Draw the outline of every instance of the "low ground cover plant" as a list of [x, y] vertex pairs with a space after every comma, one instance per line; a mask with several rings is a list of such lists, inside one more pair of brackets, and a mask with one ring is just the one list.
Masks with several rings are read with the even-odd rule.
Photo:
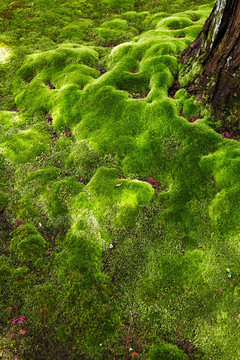
[[239, 244], [240, 194], [239, 165], [240, 145], [237, 137], [221, 130], [221, 124], [213, 121], [208, 110], [184, 89], [183, 65], [178, 62], [178, 56], [198, 35], [214, 4], [207, 1], [116, 1], [109, 0], [13, 1], [4, 0], [0, 5], [0, 287], [0, 354], [3, 359], [35, 360], [76, 359], [154, 360], [167, 359], [240, 359], [238, 334], [240, 295]]

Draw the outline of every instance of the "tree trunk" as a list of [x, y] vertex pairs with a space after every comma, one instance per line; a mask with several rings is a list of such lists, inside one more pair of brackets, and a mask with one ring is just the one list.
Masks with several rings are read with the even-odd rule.
[[182, 79], [190, 78], [185, 85], [191, 93], [196, 94], [198, 99], [202, 98], [212, 105], [212, 111], [215, 116], [222, 119], [224, 128], [240, 133], [240, 0], [217, 0], [211, 14], [205, 24], [202, 31], [194, 42], [185, 50], [180, 54], [179, 58], [182, 63], [188, 65]]

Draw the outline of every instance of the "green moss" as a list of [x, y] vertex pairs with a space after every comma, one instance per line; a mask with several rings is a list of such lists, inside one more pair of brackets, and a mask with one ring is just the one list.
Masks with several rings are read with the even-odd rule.
[[178, 154], [182, 149], [182, 142], [177, 140], [173, 135], [170, 136], [172, 137], [163, 139], [162, 146], [162, 151], [163, 157], [167, 158], [169, 160], [173, 159], [174, 157], [178, 155]]
[[176, 346], [169, 343], [163, 343], [152, 348], [149, 353], [149, 359], [152, 360], [175, 360], [173, 359], [180, 360], [187, 360], [188, 358], [189, 357], [185, 354], [178, 348]]
[[0, 211], [2, 211], [8, 204], [8, 197], [6, 193], [2, 190], [0, 190]]
[[9, 136], [7, 140], [1, 146], [3, 155], [15, 164], [19, 164], [33, 161], [40, 155], [45, 152], [45, 153], [49, 151], [50, 147], [50, 141], [48, 133], [41, 132], [33, 127], [26, 130], [21, 131], [15, 134]]
[[102, 0], [102, 2], [103, 4], [108, 6], [111, 9], [119, 10], [117, 9], [126, 10], [130, 10], [132, 9], [135, 2], [135, 0], [121, 0], [123, 1], [117, 0]]
[[56, 129], [60, 130], [64, 128], [70, 129], [81, 120], [81, 107], [82, 95], [77, 85], [72, 84], [64, 87], [58, 92], [57, 101], [56, 106], [53, 106], [52, 111], [53, 119], [53, 123]]
[[19, 108], [24, 111], [28, 110], [32, 114], [38, 112], [42, 113], [46, 112], [51, 108], [52, 104], [55, 99], [55, 91], [51, 92], [51, 91], [42, 81], [38, 79], [34, 79], [31, 83], [20, 92], [16, 97], [16, 103]]
[[59, 175], [60, 171], [60, 169], [53, 166], [47, 168], [36, 170], [34, 171], [29, 174], [28, 175], [25, 181], [25, 183], [28, 183], [37, 180], [41, 183], [42, 186], [46, 185], [49, 182], [57, 179]]
[[138, 33], [135, 28], [129, 26], [127, 21], [122, 19], [115, 19], [113, 20], [107, 21], [102, 23], [100, 27], [95, 28], [95, 30], [98, 36], [97, 39], [100, 44], [104, 46], [113, 44], [115, 45], [125, 41], [132, 37]]
[[175, 289], [176, 293], [184, 289], [191, 291], [192, 287], [205, 289], [206, 285], [203, 277], [204, 267], [204, 258], [201, 250], [197, 250], [187, 252], [183, 255], [177, 253], [169, 255], [166, 254], [162, 255], [152, 256], [156, 264], [152, 263], [149, 267], [149, 271], [142, 288], [143, 292], [143, 296], [147, 299], [156, 300], [166, 291]]
[[96, 170], [97, 167], [100, 159], [98, 153], [89, 147], [87, 143], [83, 140], [75, 143], [70, 154], [66, 160], [66, 165], [70, 168], [72, 173], [76, 176], [81, 177], [85, 180], [86, 180], [90, 179]]
[[1, 111], [0, 114], [0, 125], [1, 135], [0, 135], [2, 139], [6, 138], [5, 133], [13, 127], [19, 127], [24, 120], [21, 116], [17, 115], [15, 112], [9, 111]]
[[72, 64], [67, 66], [66, 67], [61, 74], [57, 74], [53, 81], [56, 87], [59, 88], [66, 85], [75, 84], [79, 86], [80, 88], [85, 86], [99, 76], [99, 72], [96, 70], [91, 68], [91, 67], [84, 65], [77, 64], [73, 65]]
[[140, 206], [145, 206], [149, 204], [154, 194], [154, 190], [150, 184], [134, 180], [127, 180], [123, 179], [119, 180], [118, 177], [119, 172], [115, 169], [108, 169], [103, 167], [97, 170], [87, 187], [90, 192], [90, 194], [96, 198], [96, 208], [98, 211], [100, 217], [105, 216], [104, 212], [103, 203], [106, 207], [107, 213], [112, 212], [115, 218], [114, 222], [117, 227], [128, 226], [132, 225], [134, 222]]
[[78, 194], [83, 188], [83, 184], [79, 183], [74, 177], [70, 177], [63, 180], [51, 183], [46, 191], [43, 196], [46, 202], [46, 205], [51, 217], [56, 220], [60, 221], [60, 217], [67, 218], [68, 214], [68, 206], [70, 203], [71, 198]]
[[183, 115], [187, 117], [197, 117], [199, 114], [199, 107], [194, 103], [194, 99], [188, 99], [190, 100], [186, 100], [183, 105]]
[[176, 17], [173, 16], [170, 18], [162, 20], [157, 26], [161, 26], [163, 25], [171, 30], [176, 30], [185, 28], [192, 25], [192, 24], [191, 20], [188, 20], [188, 18], [181, 18], [181, 17], [178, 13], [178, 16]]
[[30, 221], [33, 219], [41, 221], [40, 220], [38, 215], [39, 213], [39, 209], [37, 208], [35, 203], [33, 202], [31, 194], [24, 194], [26, 195], [22, 196], [20, 200], [15, 204], [11, 204], [11, 206], [14, 210], [14, 214], [16, 219], [23, 219], [26, 221]]
[[238, 187], [234, 187], [229, 190], [224, 189], [217, 193], [214, 199], [211, 204], [209, 211], [210, 217], [217, 226], [225, 231], [230, 228], [236, 228], [239, 222], [240, 216], [240, 212], [238, 208], [239, 201], [240, 197], [240, 193]]
[[66, 39], [70, 40], [74, 42], [79, 42], [79, 40], [83, 38], [86, 33], [86, 32], [90, 31], [93, 25], [93, 22], [89, 19], [80, 18], [76, 23], [70, 24], [62, 28], [59, 35], [59, 38]]
[[149, 29], [155, 28], [159, 21], [166, 17], [168, 17], [168, 14], [165, 12], [159, 12], [156, 14], [155, 14], [150, 15], [149, 13], [144, 22], [144, 24], [148, 30]]
[[206, 171], [213, 175], [220, 189], [216, 194], [209, 209], [210, 217], [217, 226], [222, 229], [231, 228], [235, 228], [239, 220], [238, 202], [239, 194], [237, 183], [239, 181], [236, 174], [238, 173], [239, 163], [238, 155], [239, 153], [239, 148], [238, 144], [235, 145], [232, 140], [232, 144], [226, 143], [224, 142], [215, 153], [214, 153], [201, 159], [201, 167]]
[[10, 251], [16, 254], [18, 258], [22, 261], [28, 261], [26, 262], [37, 260], [40, 256], [44, 255], [47, 244], [43, 237], [39, 233], [37, 229], [31, 224], [26, 224], [24, 225], [20, 225], [12, 234], [12, 239], [9, 248]]
[[[13, 315], [8, 308], [17, 304], [19, 314], [27, 314], [28, 335], [19, 337], [17, 327], [11, 327], [3, 341], [14, 338], [14, 349], [18, 349], [23, 357], [32, 358], [32, 349], [38, 359], [80, 357], [99, 359], [129, 356], [129, 347], [139, 353], [139, 358], [187, 358], [174, 344], [178, 336], [185, 345], [194, 344], [194, 357], [237, 358], [239, 293], [237, 285], [239, 277], [239, 178], [239, 143], [233, 140], [226, 140], [214, 131], [207, 117], [190, 124], [187, 119], [204, 112], [182, 88], [173, 97], [169, 92], [180, 69], [183, 85], [199, 70], [195, 68], [188, 79], [183, 77], [183, 67], [178, 64], [177, 55], [195, 39], [211, 10], [209, 6], [193, 10], [193, 2], [159, 2], [153, 4], [147, 1], [97, 3], [93, 1], [37, 1], [18, 12], [15, 8], [12, 20], [0, 19], [2, 36], [12, 54], [11, 61], [1, 64], [1, 108], [21, 110], [18, 114], [12, 111], [0, 111], [1, 148], [0, 179], [0, 208], [1, 260], [7, 264], [2, 267], [1, 324], [8, 324]], [[169, 14], [190, 7], [189, 12]], [[11, 225], [16, 227], [14, 233], [9, 235]], [[108, 47], [123, 41], [128, 41], [112, 48]], [[168, 336], [168, 343], [159, 342]], [[4, 335], [9, 327], [2, 326]], [[231, 314], [227, 311], [231, 302]]]
[[51, 81], [53, 76], [57, 73], [61, 72], [66, 66], [69, 62], [92, 66], [98, 58], [98, 53], [94, 50], [89, 47], [82, 45], [74, 44], [70, 44], [66, 43], [61, 45], [55, 49], [40, 53], [33, 54], [28, 56], [20, 69], [17, 73], [23, 78], [28, 79], [34, 76], [38, 73], [40, 73], [42, 78], [45, 78], [46, 81]]

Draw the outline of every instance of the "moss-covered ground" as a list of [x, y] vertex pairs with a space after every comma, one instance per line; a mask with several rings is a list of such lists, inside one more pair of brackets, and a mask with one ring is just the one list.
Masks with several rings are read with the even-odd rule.
[[240, 212], [240, 143], [221, 131], [221, 123], [214, 122], [208, 114], [183, 88], [185, 81], [177, 57], [198, 35], [213, 6], [212, 1], [170, 0], [68, 0], [2, 0], [0, 6], [0, 333], [0, 358], [6, 360], [64, 360], [68, 359], [121, 360], [139, 359], [143, 360], [240, 359], [239, 325], [240, 321], [240, 238], [239, 234]]

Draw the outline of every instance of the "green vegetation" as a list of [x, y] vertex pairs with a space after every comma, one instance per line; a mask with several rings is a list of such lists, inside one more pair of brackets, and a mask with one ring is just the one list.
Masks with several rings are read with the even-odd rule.
[[177, 57], [198, 35], [213, 5], [207, 1], [91, 0], [37, 0], [13, 1], [3, 0], [0, 5], [0, 308], [0, 357], [7, 360], [103, 359], [128, 360], [134, 358], [144, 360], [179, 359], [240, 359], [239, 336], [240, 276], [239, 257], [240, 143], [234, 139], [226, 139], [217, 131], [221, 124], [213, 121], [206, 110], [181, 87], [185, 82]]

